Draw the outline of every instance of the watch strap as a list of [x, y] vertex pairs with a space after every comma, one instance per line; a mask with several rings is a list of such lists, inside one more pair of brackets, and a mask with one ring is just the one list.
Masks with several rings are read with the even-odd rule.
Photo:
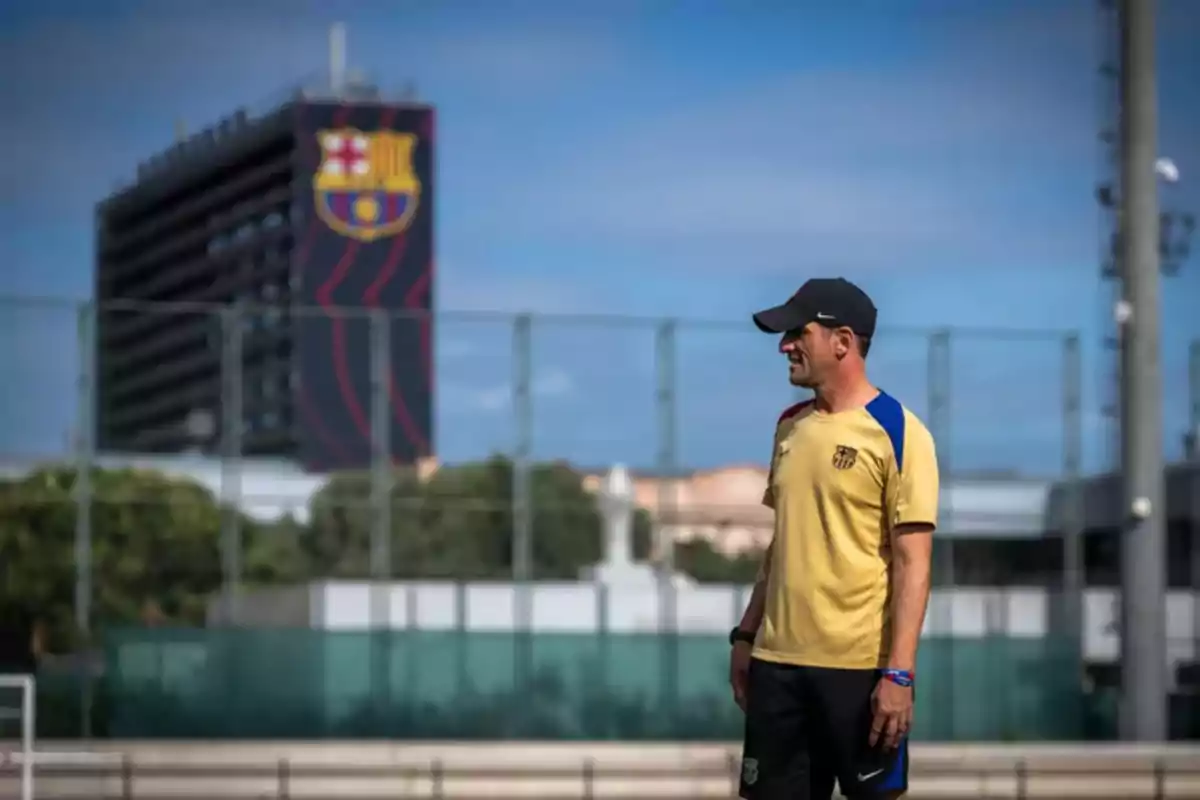
[[750, 644], [754, 643], [756, 636], [754, 632], [746, 631], [736, 627], [731, 630], [729, 637], [730, 646], [739, 642], [744, 642]]

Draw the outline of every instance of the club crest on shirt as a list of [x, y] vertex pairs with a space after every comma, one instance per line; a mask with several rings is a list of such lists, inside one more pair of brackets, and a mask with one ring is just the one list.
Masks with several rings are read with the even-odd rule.
[[841, 470], [846, 470], [851, 468], [856, 464], [858, 452], [857, 449], [842, 445], [837, 445], [832, 459], [832, 463], [835, 468]]

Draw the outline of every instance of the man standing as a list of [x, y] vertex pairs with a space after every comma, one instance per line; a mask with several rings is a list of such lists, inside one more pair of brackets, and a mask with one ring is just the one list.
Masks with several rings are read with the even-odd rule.
[[868, 382], [864, 363], [875, 331], [876, 307], [862, 289], [843, 279], [813, 279], [784, 304], [753, 315], [760, 330], [781, 335], [780, 351], [788, 358], [791, 384], [813, 390], [815, 398], [787, 409], [778, 420], [765, 503], [775, 510], [775, 533], [741, 624], [731, 632], [731, 684], [746, 717], [740, 795], [747, 800], [825, 800], [833, 795], [834, 781], [848, 798], [895, 798], [907, 791], [907, 736], [912, 720], [917, 647], [929, 597], [932, 539], [938, 508], [938, 473], [933, 439], [924, 425], [896, 400]]

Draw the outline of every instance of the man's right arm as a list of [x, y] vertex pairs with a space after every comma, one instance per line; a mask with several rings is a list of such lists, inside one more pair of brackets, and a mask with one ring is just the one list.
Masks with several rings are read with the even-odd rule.
[[753, 587], [751, 596], [738, 627], [740, 631], [756, 634], [761, 625], [765, 610], [765, 599], [767, 580], [770, 570], [770, 566], [773, 550], [773, 542], [767, 548]]
[[[774, 543], [773, 539], [766, 549], [755, 580], [750, 599], [737, 629], [755, 635], [761, 625], [765, 610], [765, 599], [767, 580], [770, 570]], [[786, 410], [780, 417], [776, 426], [767, 482], [762, 499], [762, 504], [770, 509], [775, 510], [774, 479], [779, 445], [780, 425], [806, 404], [798, 404]]]
[[[766, 549], [756, 577], [749, 601], [737, 628], [731, 637], [731, 650], [730, 679], [735, 701], [744, 712], [747, 708], [748, 677], [752, 658], [752, 642], [760, 629], [765, 612], [766, 594], [773, 553], [774, 538]], [[774, 474], [778, 455], [780, 427], [777, 422], [767, 484], [762, 501], [768, 508], [775, 509], [774, 484]], [[780, 419], [780, 423], [792, 412], [790, 408]]]

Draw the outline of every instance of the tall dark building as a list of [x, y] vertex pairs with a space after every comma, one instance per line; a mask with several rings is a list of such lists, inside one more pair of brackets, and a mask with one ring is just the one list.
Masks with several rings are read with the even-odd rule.
[[[102, 451], [167, 453], [196, 449], [216, 454], [232, 441], [246, 456], [284, 456], [315, 470], [364, 466], [371, 458], [371, 309], [394, 310], [389, 340], [388, 421], [391, 456], [402, 464], [432, 453], [432, 323], [435, 116], [429, 105], [358, 100], [317, 101], [300, 97], [259, 118], [239, 113], [141, 165], [136, 182], [105, 199], [97, 208], [96, 444]], [[241, 407], [241, 441], [222, 437]]]

